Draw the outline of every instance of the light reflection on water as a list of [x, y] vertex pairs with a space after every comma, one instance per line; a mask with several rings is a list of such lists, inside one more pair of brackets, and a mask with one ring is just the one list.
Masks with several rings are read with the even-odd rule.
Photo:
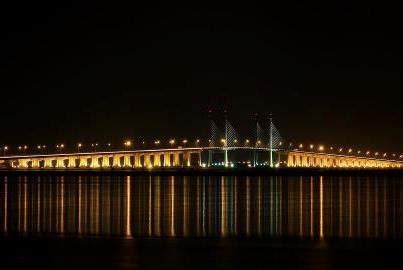
[[399, 178], [387, 177], [274, 177], [198, 176], [123, 176], [31, 176], [9, 177], [0, 178], [0, 217], [2, 233], [27, 235], [38, 234], [92, 236], [151, 237], [279, 237], [281, 236], [321, 238], [403, 238], [403, 184]]

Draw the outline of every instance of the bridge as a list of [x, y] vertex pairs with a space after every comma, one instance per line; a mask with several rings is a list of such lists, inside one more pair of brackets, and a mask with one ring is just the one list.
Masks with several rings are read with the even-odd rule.
[[398, 156], [394, 155], [389, 157], [385, 154], [378, 158], [378, 153], [374, 156], [365, 155], [360, 152], [354, 153], [351, 149], [346, 154], [341, 151], [333, 151], [334, 148], [326, 149], [322, 146], [315, 148], [311, 145], [308, 151], [303, 150], [302, 144], [297, 148], [293, 148], [290, 143], [288, 150], [285, 147], [281, 135], [274, 124], [271, 115], [266, 126], [262, 125], [257, 120], [254, 140], [247, 139], [242, 140], [225, 115], [224, 124], [221, 130], [211, 118], [210, 121], [210, 137], [203, 146], [193, 147], [179, 146], [175, 149], [171, 143], [171, 148], [151, 149], [140, 149], [128, 151], [113, 151], [60, 153], [54, 154], [8, 155], [0, 156], [0, 168], [19, 169], [120, 169], [185, 168], [238, 167], [303, 168], [403, 168], [403, 155]]
[[[0, 158], [0, 167], [14, 169], [120, 169], [142, 169], [165, 168], [186, 168], [227, 167], [237, 167], [244, 164], [249, 167], [271, 167], [269, 158], [264, 162], [262, 161], [256, 164], [249, 160], [229, 161], [229, 166], [222, 162], [213, 162], [208, 165], [209, 153], [213, 151], [220, 153], [224, 156], [226, 151], [230, 153], [238, 151], [245, 152], [249, 152], [252, 156], [257, 153], [270, 155], [270, 148], [265, 148], [243, 147], [222, 148], [201, 147], [197, 148], [179, 148], [123, 151], [119, 151], [74, 153], [39, 155], [28, 155], [6, 156]], [[277, 150], [273, 159], [274, 167], [305, 168], [403, 168], [403, 161], [388, 159], [382, 159], [370, 158], [362, 156], [342, 155], [329, 153], [311, 152], [296, 150]]]

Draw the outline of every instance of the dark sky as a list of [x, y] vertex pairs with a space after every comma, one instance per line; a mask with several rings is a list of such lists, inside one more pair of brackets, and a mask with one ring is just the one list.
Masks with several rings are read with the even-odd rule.
[[218, 112], [227, 106], [229, 118], [242, 134], [253, 127], [252, 114], [257, 111], [262, 115], [273, 112], [278, 127], [285, 138], [295, 142], [299, 141], [403, 152], [402, 66], [403, 62], [401, 16], [399, 8], [390, 6], [352, 6], [341, 4], [321, 6], [296, 5], [272, 6], [244, 5], [184, 6], [160, 5], [154, 2], [152, 6], [125, 6], [112, 3], [65, 3], [41, 4], [31, 0], [28, 4], [21, 2], [2, 6], [0, 13], [1, 34], [0, 39], [0, 111], [1, 115], [0, 144], [14, 145], [43, 143], [108, 141], [119, 142], [128, 137], [152, 139], [170, 137], [190, 138], [207, 134], [207, 109], [211, 106]]

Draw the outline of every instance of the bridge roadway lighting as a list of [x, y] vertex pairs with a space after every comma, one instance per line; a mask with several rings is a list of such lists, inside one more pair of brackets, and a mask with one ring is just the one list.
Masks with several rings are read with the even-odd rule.
[[301, 144], [303, 143], [299, 144], [299, 148], [302, 149], [303, 148], [303, 144]]
[[129, 140], [126, 140], [124, 143], [124, 144], [126, 147], [130, 147], [132, 144], [133, 143]]
[[352, 153], [353, 150], [350, 148], [348, 151], [348, 153]]
[[175, 143], [175, 140], [174, 139], [170, 139], [172, 140], [169, 140], [169, 143], [172, 147]]
[[248, 140], [247, 138], [245, 141], [246, 144], [249, 144], [250, 142], [249, 138]]
[[188, 142], [187, 138], [186, 140], [185, 138], [183, 141], [183, 144], [187, 144]]
[[79, 153], [81, 147], [83, 146], [82, 143], [78, 143], [77, 145], [77, 149]]
[[155, 145], [159, 145], [160, 143], [159, 139], [158, 141], [157, 139], [155, 142]]
[[367, 150], [366, 155], [370, 155], [370, 151], [368, 151]]
[[312, 143], [310, 146], [310, 149], [313, 149], [314, 147], [314, 145]]
[[318, 149], [320, 151], [324, 151], [324, 146], [320, 145]]
[[378, 156], [379, 153], [377, 152], [375, 152], [375, 156]]
[[342, 152], [343, 150], [343, 148], [341, 148], [340, 147], [339, 152]]
[[8, 146], [4, 146], [3, 149], [3, 154], [5, 157], [6, 154], [7, 149], [8, 151]]

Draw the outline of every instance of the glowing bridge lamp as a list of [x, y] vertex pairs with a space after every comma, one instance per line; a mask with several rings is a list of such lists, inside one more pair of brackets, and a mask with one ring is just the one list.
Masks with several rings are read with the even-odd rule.
[[299, 148], [302, 149], [303, 148], [303, 144], [301, 144], [303, 143], [299, 144]]
[[313, 149], [314, 147], [314, 145], [312, 143], [310, 146], [310, 149]]
[[341, 148], [340, 147], [339, 152], [342, 152], [343, 150], [343, 148]]
[[324, 151], [324, 149], [325, 149], [323, 145], [320, 145], [318, 148], [319, 151]]
[[185, 146], [188, 142], [188, 141], [189, 140], [185, 139], [182, 141]]
[[130, 147], [132, 144], [133, 143], [129, 140], [126, 140], [124, 143], [124, 144], [126, 147]]
[[353, 150], [350, 148], [348, 151], [348, 153], [352, 153]]
[[172, 147], [175, 143], [175, 140], [174, 139], [170, 139], [172, 140], [169, 140], [169, 143]]

